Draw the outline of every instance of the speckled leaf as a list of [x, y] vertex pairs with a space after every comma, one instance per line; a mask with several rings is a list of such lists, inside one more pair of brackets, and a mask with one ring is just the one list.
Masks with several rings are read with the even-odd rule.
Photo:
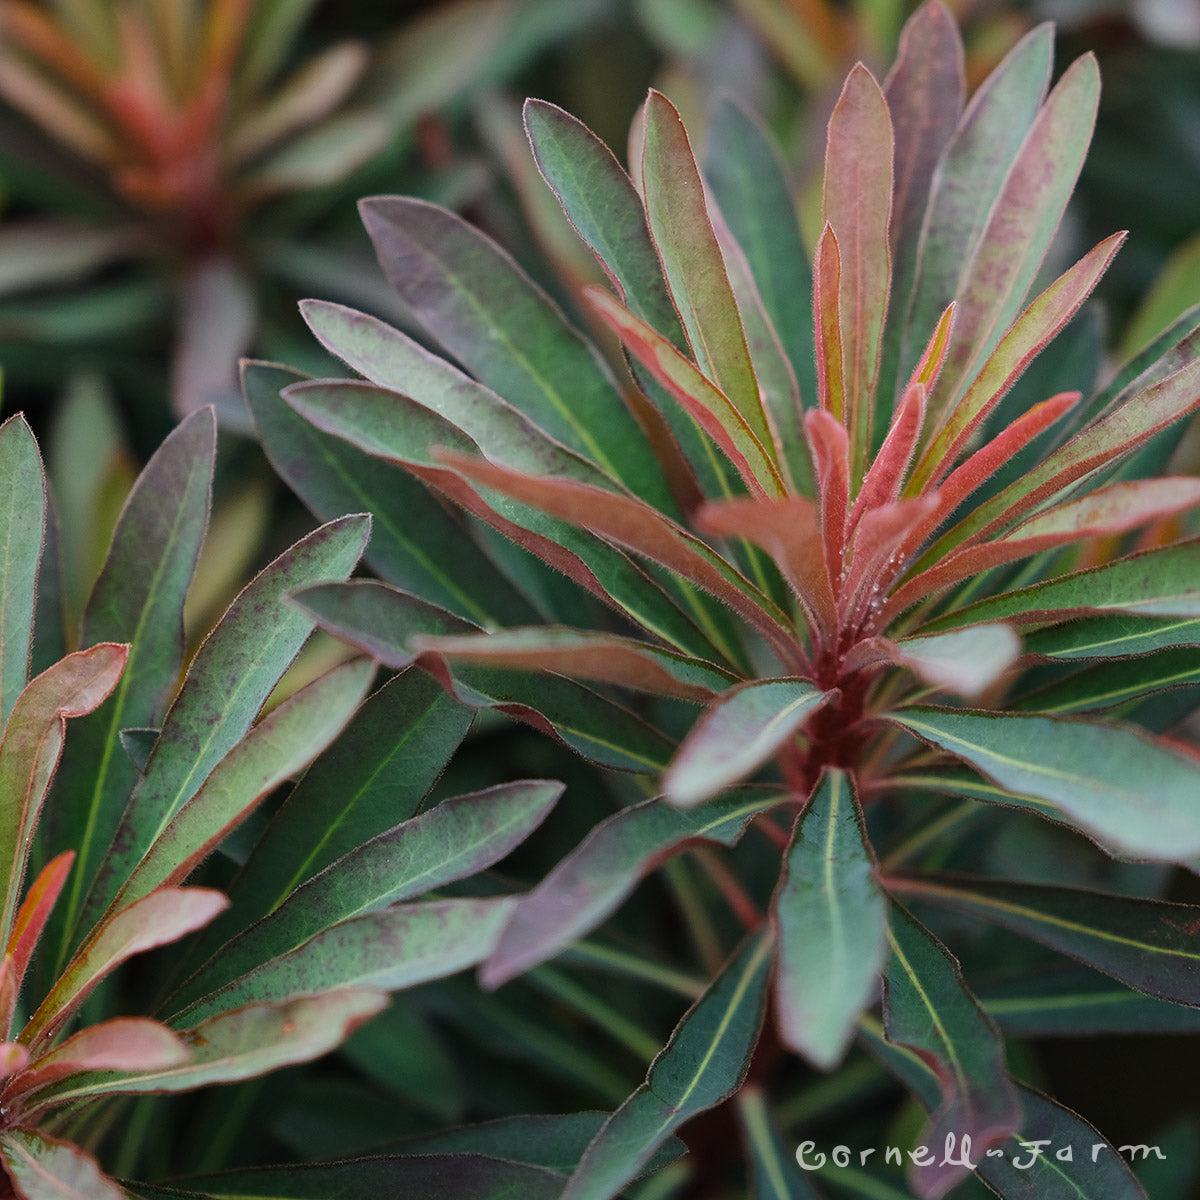
[[654, 799], [620, 811], [598, 824], [576, 849], [563, 858], [531, 892], [520, 897], [498, 943], [479, 974], [484, 987], [493, 988], [548, 959], [601, 923], [633, 890], [641, 879], [668, 855], [694, 840], [709, 840], [734, 845], [754, 817], [776, 803], [779, 795], [766, 790], [757, 793], [743, 789], [690, 812]]
[[665, 797], [675, 804], [688, 807], [717, 795], [722, 789], [747, 777], [785, 745], [831, 696], [804, 679], [767, 679], [738, 686], [717, 699], [684, 740], [663, 782]]
[[761, 933], [750, 938], [676, 1027], [668, 1044], [652, 1064], [645, 1082], [613, 1115], [589, 1147], [569, 1181], [560, 1200], [607, 1200], [632, 1181], [657, 1147], [683, 1123], [727, 1098], [742, 1082], [759, 1033], [769, 973], [772, 940]]
[[866, 843], [862, 818], [851, 778], [840, 770], [827, 770], [810, 800], [793, 836], [772, 905], [779, 949], [773, 987], [781, 1034], [787, 1045], [826, 1071], [839, 1063], [854, 1033], [860, 1012], [873, 998], [886, 954], [886, 901], [874, 877], [874, 865]]

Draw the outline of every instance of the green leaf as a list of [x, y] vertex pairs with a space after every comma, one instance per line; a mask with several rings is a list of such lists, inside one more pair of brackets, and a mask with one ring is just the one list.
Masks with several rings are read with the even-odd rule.
[[678, 112], [664, 96], [651, 90], [644, 111], [644, 143], [641, 174], [648, 224], [672, 295], [699, 370], [727, 397], [762, 447], [772, 447], [772, 436], [763, 411], [757, 380], [725, 264], [708, 214], [703, 184]]
[[563, 785], [544, 781], [521, 781], [450, 799], [355, 848], [290, 893], [280, 905], [220, 950], [185, 987], [185, 996], [212, 991], [297, 948], [336, 924], [419, 895], [484, 870], [506, 856], [540, 824], [563, 791]]
[[482, 986], [493, 989], [552, 956], [602, 922], [630, 894], [644, 876], [674, 850], [682, 850], [691, 840], [709, 840], [732, 846], [752, 819], [779, 801], [777, 792], [741, 790], [694, 811], [682, 810], [654, 799], [619, 811], [595, 826], [577, 848], [562, 859], [534, 889], [517, 900], [511, 918], [480, 974]]
[[266, 962], [173, 1015], [169, 1023], [176, 1029], [247, 1004], [282, 1001], [290, 997], [311, 996], [346, 987], [398, 990], [443, 977], [476, 965], [490, 954], [511, 910], [512, 900], [508, 897], [481, 899], [451, 899], [396, 906], [334, 925], [292, 950]]
[[764, 933], [751, 937], [680, 1022], [664, 1050], [652, 1064], [646, 1081], [612, 1116], [588, 1148], [562, 1194], [561, 1200], [608, 1200], [635, 1177], [654, 1152], [681, 1124], [726, 1099], [741, 1084], [760, 1029], [773, 943]]
[[779, 949], [774, 984], [781, 1034], [786, 1044], [826, 1071], [840, 1062], [854, 1033], [860, 1013], [874, 997], [877, 978], [886, 957], [886, 903], [877, 883], [852, 779], [840, 770], [827, 770], [797, 824], [772, 905]]
[[118, 521], [105, 564], [87, 602], [83, 623], [83, 642], [112, 641], [129, 643], [129, 660], [110, 702], [82, 722], [67, 748], [57, 782], [47, 838], [50, 848], [71, 848], [77, 853], [71, 883], [54, 923], [61, 951], [101, 854], [111, 841], [140, 772], [120, 749], [118, 738], [122, 730], [160, 725], [167, 698], [177, 683], [184, 645], [183, 608], [208, 521], [216, 433], [213, 411], [207, 408], [182, 422], [164, 442], [138, 478]]
[[1120, 659], [1176, 646], [1192, 646], [1200, 643], [1200, 617], [1159, 619], [1134, 616], [1116, 616], [1080, 619], [1036, 631], [1025, 638], [1025, 648], [1029, 654], [1046, 656], [1057, 659]]
[[0, 1137], [0, 1150], [7, 1171], [26, 1200], [78, 1200], [81, 1196], [91, 1200], [125, 1200], [123, 1190], [102, 1172], [93, 1158], [71, 1143], [53, 1138], [33, 1129], [17, 1127], [6, 1130]]
[[[497, 709], [557, 738], [588, 759], [622, 770], [657, 771], [664, 767], [674, 746], [667, 737], [626, 709], [567, 678], [462, 664], [449, 673], [434, 659], [424, 661], [459, 702], [474, 709]], [[307, 589], [296, 598], [324, 629], [356, 645], [388, 667], [405, 668], [419, 656], [410, 643], [416, 634], [461, 633], [466, 623], [398, 591], [370, 581], [354, 581], [348, 584]]]
[[243, 391], [267, 455], [275, 469], [320, 521], [328, 521], [347, 512], [370, 511], [373, 531], [363, 558], [384, 578], [480, 624], [513, 624], [529, 620], [533, 612], [511, 583], [482, 553], [458, 520], [410, 474], [320, 430], [300, 416], [279, 396], [282, 389], [306, 378], [297, 372], [263, 363], [248, 362], [243, 365]]
[[243, 1080], [319, 1057], [340, 1045], [354, 1028], [386, 1007], [387, 997], [376, 989], [348, 988], [314, 996], [290, 998], [276, 1003], [255, 1002], [181, 1030], [180, 1036], [191, 1052], [189, 1062], [140, 1072], [83, 1074], [52, 1089], [49, 1096], [57, 1106], [85, 1096], [171, 1092]]
[[[1193, 645], [1105, 663], [1077, 672], [1014, 700], [1009, 707], [1021, 710], [1053, 714], [1111, 708], [1157, 691], [1200, 684], [1200, 648]], [[1194, 640], [1200, 641], [1200, 620], [1192, 623]]]
[[22, 416], [17, 415], [0, 424], [0, 511], [5, 515], [0, 532], [0, 725], [6, 721], [28, 677], [36, 595], [36, 582], [46, 516], [46, 492], [45, 477], [34, 436]]
[[313, 629], [312, 622], [300, 612], [282, 604], [282, 598], [298, 587], [347, 577], [360, 556], [369, 531], [369, 518], [354, 515], [326, 524], [293, 546], [262, 571], [239, 595], [201, 647], [164, 722], [162, 732], [84, 907], [84, 923], [106, 909], [132, 868], [187, 800], [194, 795], [218, 761], [245, 735], [261, 707]]
[[674, 804], [690, 806], [717, 795], [722, 789], [746, 777], [784, 747], [819, 707], [834, 697], [803, 679], [766, 679], [740, 685], [717, 699], [684, 740], [663, 781], [665, 797]]
[[197, 792], [181, 806], [125, 880], [114, 903], [123, 906], [164, 884], [179, 884], [249, 812], [260, 799], [311, 762], [342, 730], [367, 692], [375, 671], [374, 663], [360, 660], [339, 666], [291, 696], [255, 725], [212, 771]]
[[999, 924], [1083, 962], [1151, 996], [1200, 1008], [1200, 952], [1195, 947], [1195, 934], [1200, 928], [1200, 906], [1170, 903], [1070, 888], [939, 875], [925, 879], [889, 881], [889, 890], [916, 897]]
[[748, 1084], [738, 1093], [738, 1111], [741, 1122], [742, 1136], [750, 1158], [753, 1183], [752, 1200], [820, 1200], [806, 1178], [804, 1172], [798, 1168], [794, 1152], [786, 1146], [770, 1115], [762, 1093], [757, 1087]]
[[589, 459], [656, 505], [670, 509], [672, 503], [653, 455], [598, 354], [569, 327], [555, 306], [498, 246], [451, 213], [413, 198], [379, 197], [362, 202], [361, 212], [385, 272], [429, 333], [477, 379], [524, 412], [555, 439]]
[[923, 739], [970, 764], [1013, 796], [1042, 802], [1044, 815], [1065, 820], [1120, 855], [1183, 863], [1200, 854], [1200, 820], [1194, 804], [1200, 769], [1193, 758], [1130, 727], [1033, 716], [988, 714], [913, 707], [890, 715], [888, 719], [918, 734]]
[[[1005, 1070], [1002, 1045], [997, 1031], [966, 989], [958, 965], [943, 945], [898, 906], [894, 905], [888, 938], [892, 952], [885, 973], [884, 1016], [887, 1042], [913, 1049], [934, 1070], [943, 1099], [919, 1139], [922, 1144], [941, 1147], [950, 1134], [961, 1140], [969, 1136], [979, 1155], [1002, 1141], [1019, 1126], [1020, 1110], [1016, 1092]], [[967, 1173], [962, 1165], [934, 1159], [926, 1164], [914, 1163], [909, 1174], [917, 1193], [924, 1197], [941, 1197]]]
[[5, 897], [0, 915], [0, 942], [6, 944], [16, 910], [31, 843], [46, 794], [62, 749], [66, 719], [92, 712], [115, 687], [126, 662], [127, 646], [103, 643], [67, 656], [31, 681], [17, 697], [0, 743], [0, 879], [4, 879]]

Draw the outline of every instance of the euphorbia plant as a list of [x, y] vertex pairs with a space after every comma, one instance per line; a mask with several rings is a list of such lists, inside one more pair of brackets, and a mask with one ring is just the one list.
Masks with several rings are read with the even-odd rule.
[[[1186, 713], [1168, 690], [1194, 681], [1200, 547], [1178, 531], [1200, 496], [1194, 477], [1159, 477], [1175, 423], [1200, 405], [1195, 311], [1097, 391], [1084, 305], [1122, 239], [1108, 238], [1047, 284], [1037, 285], [1088, 145], [1100, 83], [1091, 57], [1074, 62], [1048, 94], [1052, 31], [1034, 29], [966, 104], [957, 31], [936, 2], [914, 15], [883, 86], [861, 65], [851, 72], [828, 126], [822, 230], [809, 269], [784, 179], [759, 125], [731, 103], [716, 110], [702, 169], [673, 106], [652, 92], [631, 134], [632, 179], [589, 131], [558, 108], [530, 101], [525, 120], [538, 166], [614, 286], [583, 295], [588, 316], [620, 339], [632, 368], [623, 385], [505, 253], [458, 218], [423, 202], [393, 197], [365, 200], [362, 211], [384, 269], [428, 334], [458, 367], [373, 319], [327, 303], [304, 306], [312, 330], [368, 382], [299, 381], [283, 392], [334, 472], [313, 471], [296, 451], [300, 435], [265, 386], [250, 391], [268, 453], [319, 512], [341, 491], [372, 502], [378, 478], [346, 471], [359, 452], [396, 464], [451, 499], [474, 519], [438, 547], [409, 527], [381, 571], [443, 609], [381, 584], [328, 585], [299, 598], [323, 623], [394, 666], [418, 660], [467, 703], [505, 707], [550, 729], [600, 763], [643, 773], [663, 797], [620, 809], [518, 903], [480, 978], [495, 988], [598, 926], [651, 868], [700, 840], [734, 843], [751, 822], [779, 845], [781, 868], [767, 886], [705, 859], [749, 939], [691, 1010], [646, 1080], [587, 1148], [563, 1196], [617, 1194], [671, 1130], [739, 1088], [769, 991], [782, 1044], [824, 1070], [837, 1066], [856, 1034], [878, 1051], [933, 1112], [910, 1176], [919, 1195], [941, 1196], [973, 1167], [1002, 1195], [1140, 1195], [1119, 1157], [1016, 1165], [1012, 1139], [1095, 1137], [1077, 1116], [1008, 1078], [1000, 1037], [938, 935], [947, 908], [1008, 927], [1151, 996], [1197, 1007], [1194, 907], [1052, 884], [1021, 867], [1002, 878], [968, 832], [993, 805], [1046, 818], [1081, 867], [1071, 878], [1103, 883], [1102, 856], [1192, 865], [1200, 855], [1196, 753], [1161, 733]], [[560, 691], [564, 675], [655, 696], [642, 713], [682, 737], [677, 747], [601, 693]], [[508, 576], [494, 594], [473, 587], [460, 553], [482, 539], [481, 571]], [[771, 1156], [756, 1107], [741, 1097], [753, 1154]], [[1061, 1003], [1082, 1015], [1093, 1002], [1070, 978]], [[517, 591], [543, 622], [513, 627]], [[526, 555], [479, 531], [481, 522], [506, 535]], [[753, 1068], [760, 1085], [775, 1065], [767, 1052]]]

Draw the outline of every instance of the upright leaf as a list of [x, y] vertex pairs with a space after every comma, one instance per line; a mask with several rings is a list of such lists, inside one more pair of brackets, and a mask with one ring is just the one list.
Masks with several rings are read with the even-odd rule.
[[843, 771], [827, 770], [798, 822], [772, 906], [779, 949], [774, 984], [781, 1034], [789, 1046], [825, 1070], [836, 1066], [853, 1036], [861, 1010], [871, 1001], [886, 954], [886, 903], [874, 876], [874, 870], [852, 781]]
[[653, 1062], [645, 1083], [614, 1113], [588, 1148], [562, 1194], [561, 1200], [607, 1200], [634, 1179], [660, 1144], [687, 1120], [721, 1102], [740, 1086], [759, 1032], [769, 972], [771, 939], [763, 933], [751, 937], [680, 1022], [664, 1050]]

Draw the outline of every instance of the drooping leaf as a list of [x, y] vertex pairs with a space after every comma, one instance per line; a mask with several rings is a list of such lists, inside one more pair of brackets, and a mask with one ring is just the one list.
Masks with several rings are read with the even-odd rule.
[[360, 556], [369, 531], [369, 518], [353, 515], [328, 523], [291, 547], [264, 569], [239, 595], [201, 647], [164, 722], [162, 732], [84, 907], [84, 920], [93, 919], [108, 906], [131, 869], [182, 806], [197, 791], [213, 767], [245, 735], [260, 708], [313, 629], [312, 622], [302, 613], [281, 603], [284, 596], [299, 587], [347, 577]]
[[386, 274], [428, 331], [482, 383], [526, 413], [550, 434], [656, 504], [670, 508], [671, 500], [647, 444], [597, 355], [567, 324], [552, 303], [497, 246], [453, 214], [416, 199], [381, 196], [361, 203], [362, 215]]
[[834, 693], [823, 692], [805, 679], [767, 679], [739, 685], [718, 698], [684, 740], [663, 781], [664, 795], [673, 803], [687, 808], [715, 795], [725, 787], [743, 779], [770, 758], [798, 732], [817, 709], [834, 698]]
[[477, 623], [509, 624], [530, 619], [531, 609], [509, 580], [480, 552], [461, 524], [410, 474], [322, 431], [298, 415], [280, 396], [281, 390], [306, 378], [294, 371], [264, 363], [250, 362], [243, 365], [243, 390], [266, 453], [275, 469], [320, 520], [331, 520], [348, 511], [371, 511], [373, 532], [363, 557], [388, 581], [415, 592]]
[[219, 988], [265, 963], [293, 951], [337, 923], [396, 904], [474, 874], [496, 863], [522, 842], [543, 819], [562, 792], [561, 784], [542, 781], [521, 781], [450, 799], [353, 849], [299, 887], [265, 917], [222, 948], [172, 1000], [173, 1005], [188, 997]]
[[476, 965], [490, 954], [511, 910], [512, 898], [462, 898], [399, 905], [341, 922], [173, 1014], [170, 1023], [176, 1029], [244, 1005], [280, 1001], [299, 996], [316, 997], [333, 989], [358, 988], [397, 990], [438, 979]]
[[1200, 821], [1193, 802], [1200, 768], [1193, 758], [1130, 727], [1036, 716], [988, 714], [927, 708], [911, 708], [890, 715], [889, 719], [974, 767], [1006, 792], [1041, 804], [1044, 815], [1065, 820], [1121, 855], [1183, 863], [1200, 853]]
[[[1006, 1072], [999, 1034], [966, 989], [957, 963], [943, 946], [901, 908], [893, 905], [888, 939], [892, 952], [885, 971], [884, 1014], [887, 1042], [912, 1048], [935, 1072], [942, 1099], [919, 1140], [923, 1144], [941, 1147], [950, 1133], [960, 1140], [968, 1136], [980, 1155], [1000, 1143], [1020, 1125], [1020, 1109], [1016, 1091]], [[967, 1173], [961, 1164], [933, 1159], [924, 1164], [914, 1162], [910, 1174], [916, 1191], [925, 1198], [941, 1197]]]
[[688, 1119], [718, 1104], [740, 1085], [758, 1034], [768, 978], [771, 938], [761, 933], [751, 937], [681, 1021], [664, 1050], [653, 1062], [645, 1083], [615, 1112], [588, 1148], [562, 1194], [561, 1200], [607, 1200], [633, 1179], [661, 1143]]
[[782, 1037], [790, 1047], [826, 1071], [839, 1063], [854, 1033], [861, 1010], [871, 1001], [886, 954], [886, 901], [876, 881], [852, 780], [844, 771], [826, 770], [797, 825], [772, 905], [779, 949], [773, 987]]
[[479, 975], [484, 987], [495, 988], [550, 957], [600, 923], [629, 895], [644, 875], [673, 851], [693, 840], [712, 840], [728, 845], [735, 843], [752, 819], [778, 801], [778, 794], [766, 790], [757, 794], [744, 789], [736, 794], [722, 797], [697, 810], [683, 810], [655, 799], [623, 810], [595, 826], [579, 846], [561, 860], [533, 890], [517, 900], [508, 923]]
[[1062, 887], [937, 875], [929, 879], [898, 881], [894, 890], [1000, 924], [1083, 962], [1145, 993], [1181, 1004], [1200, 1007], [1200, 950], [1196, 946], [1196, 933], [1200, 931], [1200, 906], [1171, 903]]
[[46, 509], [45, 478], [34, 436], [22, 416], [11, 417], [0, 426], [0, 510], [5, 516], [0, 532], [0, 724], [6, 721], [28, 677], [38, 566], [41, 555]]
[[126, 1200], [122, 1189], [102, 1172], [94, 1159], [72, 1143], [50, 1137], [36, 1130], [18, 1127], [6, 1130], [0, 1137], [0, 1152], [3, 1156], [6, 1170], [15, 1181], [25, 1200], [77, 1200], [80, 1196], [91, 1200]]

